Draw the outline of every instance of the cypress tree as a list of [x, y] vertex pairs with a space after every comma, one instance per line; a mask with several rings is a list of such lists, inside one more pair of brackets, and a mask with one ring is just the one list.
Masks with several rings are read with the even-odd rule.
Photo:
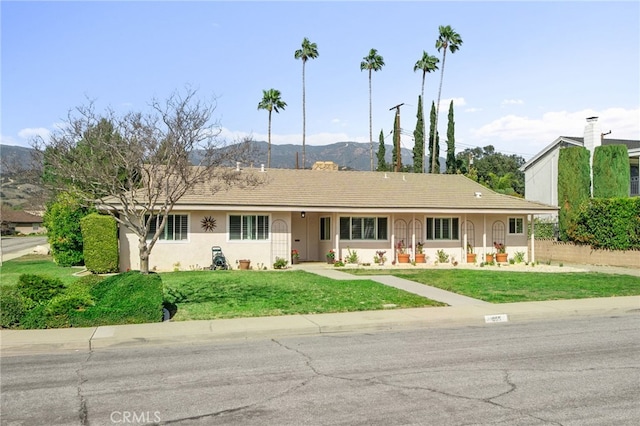
[[626, 145], [608, 145], [595, 147], [593, 159], [593, 198], [612, 198], [616, 197], [621, 198], [628, 197], [630, 188], [630, 170], [628, 152]]
[[[433, 101], [430, 116], [429, 146], [429, 164], [434, 164], [433, 158], [435, 155], [435, 169], [430, 171], [433, 173], [440, 173], [439, 150], [439, 133], [434, 131], [436, 123], [436, 111], [435, 104]], [[435, 133], [435, 145], [433, 138]], [[435, 146], [435, 153], [434, 150], [434, 144]]]
[[424, 136], [423, 132], [424, 126], [424, 119], [422, 105], [422, 99], [420, 94], [418, 98], [417, 118], [416, 127], [413, 133], [415, 143], [413, 151], [413, 167], [414, 173], [423, 173], [424, 151]]
[[590, 198], [590, 157], [588, 149], [581, 147], [560, 148], [558, 160], [558, 204], [560, 208], [559, 217], [559, 222], [560, 240], [565, 241], [569, 240], [568, 233], [570, 228], [575, 226], [575, 219], [578, 209], [582, 203]]
[[454, 136], [455, 128], [454, 130], [455, 124], [454, 120], [453, 99], [450, 103], [448, 117], [447, 138], [447, 142], [446, 173], [451, 174], [455, 174], [458, 168], [457, 163], [455, 152], [455, 134]]
[[401, 152], [399, 152], [401, 148], [398, 145], [397, 141], [400, 136], [400, 129], [398, 128], [397, 111], [394, 116], [393, 135], [392, 164], [388, 167], [392, 171], [401, 171], [402, 167], [401, 160]]
[[377, 153], [377, 171], [388, 171], [388, 166], [385, 159], [386, 153], [386, 149], [383, 131], [382, 128], [379, 135], [379, 145]]

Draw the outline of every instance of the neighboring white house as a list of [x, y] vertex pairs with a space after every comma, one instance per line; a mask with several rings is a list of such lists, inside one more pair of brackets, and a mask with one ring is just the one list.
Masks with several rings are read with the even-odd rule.
[[640, 149], [640, 140], [603, 139], [605, 135], [601, 132], [597, 117], [589, 117], [587, 121], [583, 137], [574, 137], [560, 136], [531, 159], [519, 169], [525, 173], [525, 196], [527, 200], [558, 206], [557, 182], [558, 170], [558, 156], [561, 148], [577, 146], [583, 146], [589, 149], [592, 158], [596, 146], [622, 144], [627, 146], [629, 158], [631, 183], [629, 190], [629, 196], [640, 196], [638, 184]]
[[[433, 263], [440, 248], [460, 262], [465, 262], [467, 246], [471, 246], [478, 257], [495, 251], [493, 242], [505, 244], [511, 257], [517, 252], [523, 252], [533, 261], [534, 252], [529, 252], [528, 245], [534, 246], [533, 237], [529, 242], [527, 234], [528, 225], [534, 215], [556, 213], [555, 207], [497, 193], [461, 175], [452, 175], [319, 170], [259, 169], [249, 168], [237, 172], [257, 174], [262, 184], [249, 188], [234, 187], [211, 195], [213, 183], [200, 185], [182, 197], [173, 210], [163, 235], [153, 248], [149, 263], [150, 270], [199, 269], [211, 265], [211, 246], [220, 246], [230, 265], [235, 268], [239, 259], [250, 259], [252, 267], [271, 268], [277, 257], [291, 262], [291, 250], [298, 250], [301, 261], [324, 261], [329, 250], [335, 250], [336, 259], [346, 257], [348, 250], [356, 250], [361, 262], [372, 262], [377, 250], [385, 251], [389, 262], [394, 259], [394, 248], [400, 240], [407, 248], [423, 242], [425, 252]], [[122, 226], [120, 232], [120, 270], [139, 269], [139, 261], [137, 237]]]

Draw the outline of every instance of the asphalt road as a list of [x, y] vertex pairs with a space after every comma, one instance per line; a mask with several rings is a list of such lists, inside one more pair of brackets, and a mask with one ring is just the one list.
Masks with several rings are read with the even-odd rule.
[[5, 255], [19, 252], [23, 250], [34, 248], [39, 245], [47, 244], [47, 236], [39, 237], [13, 237], [1, 236], [1, 244], [2, 254]]
[[311, 424], [375, 425], [418, 424], [441, 425], [636, 425], [640, 414], [640, 370], [639, 315], [630, 313], [616, 318], [592, 317], [583, 319], [547, 322], [495, 324], [489, 327], [444, 328], [364, 334], [344, 334], [264, 340], [231, 341], [203, 346], [145, 347], [50, 355], [8, 356], [1, 357], [1, 424], [6, 425], [111, 425], [115, 424], [246, 425], [294, 425]]

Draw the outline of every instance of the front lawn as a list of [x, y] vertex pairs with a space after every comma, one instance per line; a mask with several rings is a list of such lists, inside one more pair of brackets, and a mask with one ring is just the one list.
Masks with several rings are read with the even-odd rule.
[[409, 293], [368, 280], [337, 281], [302, 271], [212, 271], [174, 272], [160, 274], [165, 287], [165, 300], [176, 305], [178, 309], [173, 320], [189, 320], [303, 314], [376, 310], [392, 307], [401, 308], [432, 306], [443, 306], [443, 304]]
[[640, 278], [629, 275], [614, 275], [598, 273], [558, 273], [494, 271], [488, 269], [476, 270], [459, 268], [443, 269], [432, 269], [415, 270], [344, 270], [357, 275], [389, 274], [492, 303], [500, 303], [608, 297], [640, 295]]
[[60, 267], [53, 261], [51, 256], [43, 255], [30, 254], [9, 261], [5, 261], [0, 268], [0, 284], [3, 285], [13, 286], [17, 283], [20, 275], [25, 274], [34, 274], [45, 275], [62, 280], [65, 286], [79, 279], [73, 274], [82, 270], [82, 267], [77, 268], [71, 267]]

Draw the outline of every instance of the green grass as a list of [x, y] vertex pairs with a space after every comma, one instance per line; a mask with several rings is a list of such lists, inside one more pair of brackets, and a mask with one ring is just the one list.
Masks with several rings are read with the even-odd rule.
[[160, 273], [165, 287], [165, 299], [178, 305], [174, 320], [189, 320], [322, 313], [373, 310], [384, 309], [384, 304], [394, 304], [398, 308], [433, 306], [443, 306], [440, 303], [368, 280], [338, 281], [301, 271], [195, 271], [193, 272]]
[[386, 271], [358, 270], [345, 271], [358, 275], [389, 274], [489, 302], [500, 303], [605, 297], [640, 295], [640, 278], [629, 275], [614, 275], [598, 273], [558, 273], [494, 271], [488, 270], [444, 269], [438, 270], [430, 269], [411, 271]]
[[81, 268], [61, 267], [54, 263], [51, 256], [31, 254], [5, 262], [0, 267], [0, 285], [16, 285], [21, 274], [29, 274], [48, 275], [48, 276], [61, 279], [66, 286], [79, 278], [72, 275], [81, 270]]

